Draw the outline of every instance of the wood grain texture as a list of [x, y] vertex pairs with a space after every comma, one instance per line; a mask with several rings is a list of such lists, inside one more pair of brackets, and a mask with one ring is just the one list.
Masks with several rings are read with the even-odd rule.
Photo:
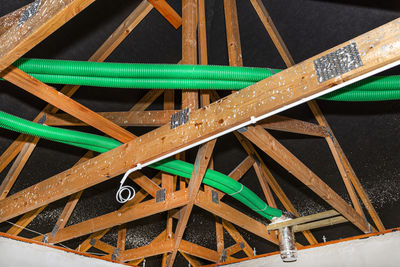
[[[342, 45], [333, 48], [244, 89], [198, 110], [192, 110], [189, 122], [171, 130], [169, 124], [163, 126], [112, 150], [102, 154], [80, 165], [74, 167], [0, 201], [0, 221], [6, 220], [109, 179], [126, 171], [139, 163], [143, 164], [164, 155], [177, 153], [178, 149], [186, 149], [189, 145], [207, 142], [209, 138], [221, 133], [225, 134], [238, 128], [244, 123], [249, 123], [252, 117], [258, 117], [273, 112], [290, 104], [297, 105], [307, 97], [313, 96], [326, 89], [396, 61], [400, 60], [400, 38], [396, 38], [400, 29], [400, 18], [345, 43], [357, 43], [361, 56], [364, 65], [335, 78], [319, 83], [316, 77], [313, 60], [339, 49]], [[383, 54], [382, 47], [386, 47]], [[26, 200], [29, 193], [29, 202]], [[379, 41], [374, 41], [379, 37]]]

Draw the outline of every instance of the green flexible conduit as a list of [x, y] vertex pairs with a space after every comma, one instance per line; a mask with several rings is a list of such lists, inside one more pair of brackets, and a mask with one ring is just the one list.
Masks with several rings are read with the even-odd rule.
[[[106, 63], [59, 60], [29, 59], [19, 59], [14, 65], [45, 83], [84, 85], [88, 86], [107, 87], [153, 89], [204, 89], [227, 90], [239, 90], [272, 75], [280, 70], [259, 68], [218, 66], [184, 65], [152, 64]], [[400, 99], [400, 76], [393, 76], [381, 77], [377, 76], [368, 78], [321, 97], [319, 99], [338, 101], [379, 101]]]
[[[120, 145], [118, 141], [110, 138], [71, 130], [56, 128], [28, 121], [1, 111], [0, 112], [0, 127], [17, 132], [36, 136], [42, 138], [80, 147], [88, 149], [102, 153], [110, 150]], [[221, 173], [208, 169], [203, 179], [203, 183], [215, 188], [225, 193], [230, 195], [250, 208], [265, 218], [270, 219], [274, 217], [279, 217], [283, 214], [280, 210], [270, 207], [255, 194], [242, 184]], [[193, 164], [168, 158], [148, 166], [155, 169], [163, 171], [190, 179], [193, 168]]]

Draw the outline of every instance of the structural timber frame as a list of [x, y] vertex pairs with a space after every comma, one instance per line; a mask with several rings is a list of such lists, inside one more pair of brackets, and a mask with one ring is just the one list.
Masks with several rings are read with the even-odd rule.
[[[297, 231], [301, 231], [311, 246], [318, 243], [310, 230], [334, 224], [349, 222], [365, 233], [385, 230], [384, 226], [316, 102], [312, 99], [323, 93], [397, 63], [400, 59], [400, 18], [296, 65], [261, 0], [249, 0], [288, 68], [282, 72], [222, 99], [213, 91], [183, 90], [181, 108], [192, 109], [190, 122], [175, 129], [169, 129], [169, 118], [175, 111], [174, 90], [151, 90], [128, 111], [115, 113], [108, 112], [96, 113], [71, 99], [80, 86], [64, 86], [60, 92], [28, 75], [11, 64], [81, 11], [91, 5], [95, 0], [39, 0], [36, 12], [21, 25], [21, 14], [34, 4], [28, 5], [0, 18], [0, 77], [49, 103], [33, 121], [37, 122], [46, 115], [46, 125], [86, 125], [91, 126], [126, 144], [96, 157], [89, 151], [72, 168], [10, 196], [9, 192], [38, 143], [38, 138], [21, 135], [0, 155], [0, 172], [15, 159], [0, 187], [0, 222], [22, 215], [16, 224], [25, 227], [51, 202], [69, 196], [69, 200], [51, 233], [33, 239], [56, 244], [63, 241], [90, 234], [78, 248], [84, 253], [92, 246], [107, 253], [105, 258], [136, 265], [148, 256], [163, 255], [163, 266], [172, 266], [179, 251], [193, 267], [201, 265], [198, 258], [216, 263], [234, 259], [233, 255], [241, 250], [250, 258], [254, 251], [235, 227], [240, 227], [274, 244], [278, 243], [273, 229], [222, 202], [224, 194], [207, 186], [200, 187], [206, 169], [213, 166], [212, 155], [217, 136], [233, 132], [248, 155], [228, 176], [237, 181], [253, 166], [269, 206], [276, 207], [276, 197], [287, 210], [299, 217], [296, 221]], [[191, 181], [162, 172], [150, 179], [138, 171], [129, 176], [141, 189], [133, 200], [123, 205], [119, 210], [67, 227], [68, 220], [85, 189], [123, 173], [139, 164], [146, 165], [163, 157], [176, 155], [184, 160], [183, 151], [200, 144]], [[143, 0], [137, 7], [88, 60], [103, 62], [147, 15], [154, 8], [176, 29], [182, 27], [182, 64], [208, 64], [205, 15], [205, 0], [182, 0], [182, 17], [164, 0]], [[352, 207], [270, 134], [268, 129], [304, 134], [324, 138], [328, 144], [352, 202]], [[291, 173], [330, 205], [333, 210], [304, 217], [300, 216], [256, 150], [254, 144]], [[360, 52], [363, 66], [321, 83], [316, 80], [313, 61], [351, 43], [356, 43]], [[166, 229], [147, 246], [125, 250], [126, 223], [167, 210]], [[215, 215], [217, 252], [182, 239], [191, 211], [195, 205]], [[228, 52], [230, 66], [243, 66], [237, 11], [236, 0], [224, 0]], [[276, 115], [280, 111], [306, 101], [310, 100], [308, 104], [318, 123], [316, 124]], [[139, 138], [122, 127], [132, 125], [161, 126]], [[113, 227], [118, 227], [118, 244], [107, 244], [100, 239]], [[146, 110], [162, 94], [164, 98], [164, 110]], [[223, 229], [237, 242], [231, 247], [224, 246]], [[155, 196], [162, 189], [166, 190], [166, 200], [157, 203]], [[6, 233], [17, 236], [23, 229], [14, 226]], [[362, 203], [375, 225], [367, 222]], [[289, 90], [280, 90], [280, 80]], [[173, 220], [177, 220], [177, 227], [173, 230]], [[217, 201], [213, 201], [211, 195], [218, 195]], [[54, 114], [60, 109], [67, 113]], [[368, 41], [378, 39], [372, 46]], [[152, 199], [143, 201], [149, 195]]]

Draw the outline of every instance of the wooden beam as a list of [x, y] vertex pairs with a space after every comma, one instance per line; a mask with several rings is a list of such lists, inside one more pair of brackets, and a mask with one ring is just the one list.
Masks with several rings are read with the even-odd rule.
[[289, 52], [284, 42], [275, 26], [264, 5], [262, 1], [263, 0], [250, 0], [253, 6], [264, 26], [272, 40], [279, 53], [287, 66], [291, 66], [294, 65], [294, 61]]
[[[197, 65], [197, 39], [196, 35], [197, 31], [197, 0], [182, 0], [182, 64], [190, 64]], [[182, 90], [182, 109], [189, 108], [193, 110], [197, 110], [199, 106], [198, 99], [198, 92], [194, 90]]]
[[182, 19], [174, 9], [164, 0], [148, 0], [150, 4], [152, 4], [157, 11], [176, 29], [180, 27], [182, 23]]
[[369, 226], [361, 216], [351, 207], [333, 190], [308, 168], [273, 137], [259, 125], [255, 127], [249, 127], [247, 131], [243, 132], [242, 134], [256, 145], [303, 183], [334, 208], [344, 216], [362, 231], [366, 233], [369, 232]]
[[[396, 48], [400, 45], [400, 41], [395, 38], [395, 31], [400, 29], [400, 18], [345, 43], [357, 43], [363, 66], [352, 70], [342, 75], [320, 83], [316, 77], [314, 65], [314, 60], [342, 48], [343, 44], [331, 49], [242, 90], [198, 110], [190, 111], [189, 122], [171, 130], [169, 124], [163, 126], [112, 150], [102, 154], [80, 165], [74, 167], [0, 201], [0, 222], [16, 216], [114, 177], [124, 172], [140, 163], [142, 165], [163, 156], [170, 156], [191, 147], [205, 142], [222, 134], [228, 133], [249, 124], [255, 120], [267, 117], [277, 112], [297, 105], [333, 86], [344, 82], [392, 63], [400, 60], [400, 50]], [[370, 49], [370, 42], [378, 37], [382, 39]], [[382, 46], [388, 47], [383, 54]], [[29, 203], [25, 200], [29, 194]]]
[[210, 197], [205, 194], [205, 193], [200, 191], [196, 199], [195, 205], [212, 213], [252, 233], [262, 238], [275, 244], [278, 244], [278, 240], [274, 235], [268, 234], [268, 230], [267, 230], [265, 225], [240, 212], [224, 203], [220, 201], [219, 204], [216, 204], [211, 201]]
[[347, 158], [334, 134], [322, 112], [319, 107], [315, 101], [310, 101], [308, 104], [320, 125], [328, 129], [329, 133], [330, 133], [326, 140], [333, 155], [340, 172], [350, 196], [352, 201], [353, 205], [360, 215], [364, 215], [362, 208], [354, 191], [354, 187], [364, 204], [371, 217], [379, 231], [384, 231], [385, 228], [380, 218], [370, 200], [361, 183], [350, 164]]
[[292, 226], [306, 223], [323, 219], [336, 216], [340, 214], [335, 210], [328, 210], [330, 211], [326, 211], [310, 215], [297, 218], [290, 220], [277, 223], [272, 223], [266, 227], [269, 230], [276, 230], [283, 227]]
[[247, 257], [253, 257], [253, 251], [249, 244], [247, 242], [234, 226], [229, 222], [225, 220], [222, 220], [222, 223], [224, 228], [235, 241], [238, 245], [242, 244], [240, 247], [244, 246], [242, 248]]
[[274, 130], [296, 133], [307, 135], [322, 137], [328, 137], [328, 130], [324, 127], [316, 124], [303, 121], [294, 119], [279, 115], [275, 115], [261, 121], [257, 124], [267, 129]]
[[93, 55], [88, 61], [94, 61], [101, 62], [105, 60], [122, 42], [136, 27], [148, 14], [154, 7], [145, 0], [143, 0], [134, 10], [120, 25]]
[[31, 154], [31, 153], [36, 146], [39, 139], [36, 137], [30, 142], [28, 142], [23, 145], [22, 149], [19, 154], [17, 158], [11, 167], [6, 176], [2, 182], [0, 186], [0, 200], [5, 199], [15, 182], [21, 172], [23, 167], [29, 158]]
[[[151, 10], [153, 7], [144, 0], [113, 33], [103, 44], [89, 59], [89, 61], [103, 62], [126, 37]], [[8, 165], [21, 149], [26, 140], [30, 140], [32, 137], [20, 134], [18, 137], [3, 154], [0, 158], [0, 172]], [[71, 97], [81, 86], [72, 85], [66, 85], [59, 91], [69, 97]], [[58, 109], [49, 104], [48, 104], [36, 118], [32, 121], [37, 122], [46, 114], [55, 113]], [[142, 106], [135, 105], [139, 110], [143, 107], [148, 105], [149, 101], [151, 104], [155, 99], [153, 100], [157, 93], [163, 92], [162, 90], [153, 90], [152, 95], [142, 101]]]
[[12, 235], [18, 235], [34, 218], [40, 213], [41, 213], [46, 206], [44, 206], [29, 212], [23, 215], [6, 233]]
[[223, 227], [222, 222], [220, 217], [215, 216], [216, 222], [216, 235], [217, 251], [220, 257], [220, 261], [224, 248], [224, 238]]
[[227, 42], [229, 58], [229, 66], [243, 66], [243, 63], [241, 46], [239, 30], [238, 16], [237, 13], [236, 0], [224, 0], [225, 23], [226, 25]]
[[194, 205], [195, 199], [198, 192], [203, 179], [205, 173], [208, 167], [209, 163], [216, 141], [215, 139], [201, 146], [198, 151], [195, 162], [193, 171], [191, 175], [190, 181], [188, 186], [189, 198], [187, 205], [181, 209], [181, 214], [176, 227], [175, 233], [175, 237], [174, 248], [172, 252], [167, 259], [167, 266], [172, 267], [182, 240], [183, 235], [192, 210]]
[[241, 245], [238, 243], [234, 243], [236, 244], [232, 245], [229, 247], [225, 249], [227, 257], [228, 256], [230, 256], [242, 250]]
[[43, 40], [89, 5], [95, 1], [93, 0], [60, 0], [56, 2], [50, 1], [33, 2], [31, 5], [32, 16], [26, 21], [20, 20], [0, 36], [0, 72], [6, 68]]
[[180, 190], [166, 196], [166, 200], [162, 202], [157, 202], [153, 199], [137, 204], [129, 208], [125, 207], [121, 209], [95, 218], [60, 229], [54, 237], [49, 239], [49, 243], [57, 243], [95, 232], [142, 218], [185, 205], [188, 201], [188, 190]]
[[125, 143], [136, 137], [129, 132], [94, 112], [51, 87], [43, 83], [15, 67], [11, 66], [0, 74], [4, 79], [18, 86], [28, 92], [55, 106], [92, 126], [118, 140]]
[[114, 252], [115, 248], [115, 247], [108, 244], [100, 240], [96, 239], [92, 239], [92, 246], [95, 247], [95, 248], [107, 253], [108, 254], [112, 254]]
[[[171, 110], [155, 111], [140, 111], [118, 112], [98, 112], [99, 115], [111, 121], [117, 125], [125, 127], [132, 126], [144, 126], [149, 127], [160, 126], [165, 124], [169, 122], [172, 114], [173, 114], [179, 111], [175, 110]], [[45, 124], [51, 126], [87, 126], [87, 124], [74, 117], [69, 114], [47, 114]], [[166, 90], [165, 93], [170, 92], [174, 92], [171, 90]]]
[[270, 207], [277, 208], [277, 206], [266, 178], [263, 173], [260, 166], [256, 161], [253, 165], [254, 169], [255, 169], [256, 175], [258, 179], [264, 194], [265, 198], [267, 201], [267, 203]]
[[182, 240], [179, 247], [179, 251], [182, 252], [186, 253], [193, 256], [207, 260], [214, 262], [218, 262], [219, 260], [219, 256], [218, 252], [215, 251], [201, 246], [184, 240]]
[[189, 265], [196, 267], [201, 266], [201, 263], [194, 257], [188, 254], [181, 251], [180, 250], [181, 255], [191, 264]]
[[148, 193], [152, 196], [155, 197], [156, 197], [156, 192], [162, 189], [161, 188], [161, 187], [143, 174], [139, 172], [135, 172], [131, 174], [130, 173], [129, 177], [131, 180], [141, 187]]
[[[234, 133], [238, 140], [249, 155], [260, 163], [260, 167], [264, 178], [267, 179], [268, 184], [274, 192], [285, 208], [288, 211], [292, 212], [295, 216], [299, 217], [300, 215], [294, 207], [291, 202], [288, 198], [271, 173], [258, 153], [250, 142], [245, 138], [241, 135], [236, 132]], [[310, 231], [302, 232], [310, 244], [317, 244], [317, 241]]]
[[142, 247], [131, 249], [126, 250], [121, 253], [120, 256], [121, 261], [128, 261], [138, 259], [145, 258], [169, 252], [173, 249], [174, 241], [173, 239], [169, 240], [165, 240], [154, 243], [152, 242], [148, 245]]
[[[118, 232], [117, 247], [118, 248], [120, 253], [123, 251], [125, 251], [126, 245], [126, 224], [119, 226]], [[118, 255], [118, 259], [120, 258]]]
[[293, 231], [296, 232], [314, 229], [325, 227], [342, 223], [348, 222], [348, 220], [342, 216], [338, 216], [331, 218], [313, 222], [305, 224], [296, 225], [293, 227]]
[[18, 22], [20, 19], [22, 13], [32, 5], [30, 4], [28, 4], [24, 6], [1, 17], [0, 18], [0, 36], [10, 29], [12, 26], [18, 24]]
[[[107, 233], [112, 228], [107, 228], [107, 229], [96, 232], [92, 234], [79, 245], [76, 250], [78, 250], [83, 252], [87, 251], [91, 247], [90, 243], [91, 239], [99, 239]], [[124, 204], [121, 208], [122, 209], [131, 207], [144, 200], [148, 195], [148, 194], [145, 190], [141, 189], [136, 194], [134, 199]], [[152, 179], [155, 183], [159, 184], [161, 183], [161, 179], [156, 176]]]

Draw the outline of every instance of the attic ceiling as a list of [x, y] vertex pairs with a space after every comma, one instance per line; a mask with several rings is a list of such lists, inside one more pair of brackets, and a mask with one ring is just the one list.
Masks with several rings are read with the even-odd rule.
[[[318, 101], [319, 105], [384, 224], [387, 229], [400, 226], [400, 171], [399, 167], [400, 149], [400, 101], [370, 102], [340, 102]], [[301, 61], [399, 17], [400, 13], [400, 3], [389, 1], [382, 3], [374, 1], [351, 1], [263, 0], [265, 5], [296, 63]], [[29, 52], [23, 57], [56, 59], [87, 60], [96, 50], [141, 1], [98, 0]], [[175, 30], [154, 8], [149, 14], [108, 58], [108, 62], [165, 63], [175, 64], [181, 60], [181, 29]], [[281, 143], [311, 169], [350, 204], [350, 199], [325, 139], [289, 133], [270, 131]], [[10, 195], [46, 179], [73, 166], [86, 151], [81, 149], [41, 139], [12, 189]], [[244, 66], [265, 67], [284, 69], [286, 67], [256, 14], [249, 1], [239, 0], [237, 4]], [[72, 225], [116, 210], [121, 206], [115, 199], [115, 193], [119, 185], [119, 178], [115, 178], [85, 190], [70, 218], [67, 225]], [[148, 90], [141, 90], [83, 87], [74, 95], [73, 99], [96, 112], [129, 110]], [[302, 217], [329, 209], [328, 205], [260, 150], [257, 150]], [[206, 0], [206, 15], [208, 58], [210, 65], [228, 65], [223, 1]], [[31, 121], [45, 106], [45, 102], [7, 82], [0, 82], [0, 110]], [[165, 212], [127, 224], [126, 249], [145, 246], [165, 229]], [[214, 216], [196, 207], [191, 214], [183, 239], [216, 250]], [[215, 170], [227, 174], [236, 167], [247, 155], [233, 135], [229, 134], [218, 138], [213, 154]], [[44, 209], [26, 228], [42, 233], [51, 232], [68, 199], [64, 198], [53, 203]], [[362, 234], [359, 230], [350, 223], [317, 229], [312, 231], [317, 241], [337, 239]], [[238, 230], [258, 254], [272, 252], [273, 246], [248, 231]], [[317, 123], [308, 107], [304, 104], [282, 113], [288, 116], [310, 122]], [[240, 181], [264, 200], [263, 192], [259, 185], [255, 172], [251, 169]], [[1, 1], [0, 17], [33, 1]], [[0, 128], [0, 152], [4, 151], [19, 135]], [[228, 197], [225, 202], [253, 218], [261, 220], [239, 202]], [[101, 238], [104, 242], [116, 245], [118, 229], [114, 229]], [[88, 236], [84, 236], [62, 243], [67, 247], [75, 249]], [[139, 136], [153, 129], [146, 127], [128, 127], [129, 131]], [[161, 264], [162, 256], [147, 258], [146, 266], [157, 266]], [[71, 129], [100, 134], [100, 132], [90, 127], [70, 127]], [[181, 15], [181, 2], [169, 0], [169, 4]], [[161, 96], [148, 109], [162, 109], [163, 100]], [[176, 266], [187, 266], [187, 260], [179, 254], [175, 262]], [[193, 163], [198, 149], [191, 149], [186, 160]], [[224, 235], [226, 247], [235, 243], [226, 231]], [[24, 229], [19, 236], [31, 238], [37, 235]], [[7, 232], [11, 225], [6, 222], [0, 224], [0, 232]], [[386, 71], [386, 75], [399, 75], [400, 67]], [[143, 169], [144, 173], [151, 177], [156, 173], [150, 169]], [[11, 164], [0, 175], [1, 182], [10, 168]], [[298, 235], [298, 242], [306, 244], [305, 237]], [[92, 248], [88, 252], [101, 253], [98, 249]], [[180, 102], [180, 95], [176, 95], [176, 103]], [[284, 209], [282, 204], [277, 202], [278, 208]], [[18, 217], [9, 221], [17, 222]]]

